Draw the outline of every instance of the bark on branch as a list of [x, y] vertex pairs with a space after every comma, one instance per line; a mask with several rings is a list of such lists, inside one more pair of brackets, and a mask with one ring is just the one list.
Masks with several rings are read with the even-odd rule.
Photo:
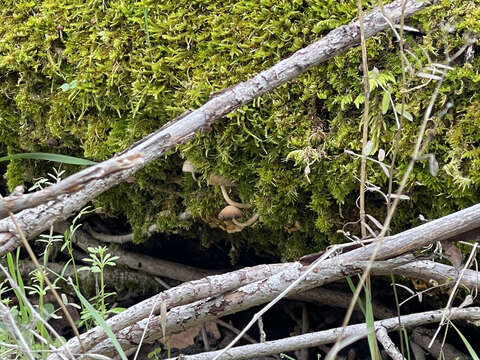
[[[231, 349], [219, 359], [237, 360], [254, 358], [291, 351], [298, 350], [335, 342], [342, 330], [341, 328], [333, 329], [266, 342], [257, 344], [241, 346]], [[426, 312], [401, 316], [401, 326], [409, 328], [431, 323], [439, 322], [442, 317], [442, 310], [437, 310]], [[468, 319], [469, 320], [480, 319], [480, 307], [473, 307], [464, 309], [456, 308], [452, 308], [450, 314], [450, 320]], [[343, 334], [344, 337], [357, 336], [367, 337], [368, 333], [367, 324], [358, 324], [345, 327]], [[399, 329], [398, 317], [386, 319], [374, 322], [375, 328], [383, 328], [389, 332]], [[189, 355], [167, 359], [170, 360], [179, 359], [190, 360], [208, 360], [213, 359], [222, 350], [210, 352], [194, 355]]]
[[[269, 301], [285, 289], [300, 276], [305, 267], [298, 263], [277, 265], [274, 271], [268, 270], [262, 274], [252, 274], [247, 272], [242, 276], [251, 275], [250, 280], [243, 279], [243, 284], [247, 286], [230, 293], [227, 297], [223, 296], [215, 298], [211, 304], [198, 313], [195, 309], [199, 304], [192, 304], [182, 309], [190, 320], [202, 321], [242, 310]], [[384, 239], [382, 246], [378, 254], [379, 260], [400, 255], [406, 251], [418, 249], [433, 242], [450, 238], [473, 228], [480, 217], [480, 204]], [[364, 262], [368, 259], [376, 244], [372, 244], [324, 261], [295, 291], [302, 291], [334, 281], [363, 270]], [[148, 314], [151, 308], [155, 303], [157, 312], [159, 305], [158, 298], [167, 299], [163, 293], [148, 300], [148, 306], [145, 302], [138, 305], [143, 308], [139, 313], [136, 307], [111, 319], [107, 323], [112, 326], [114, 332], [124, 329], [122, 333], [125, 338], [125, 346], [135, 342], [136, 336], [141, 336], [142, 331], [134, 331], [142, 328], [142, 321]], [[238, 275], [233, 275], [233, 279], [227, 278], [234, 273], [217, 276], [220, 292], [215, 289], [205, 289], [202, 297], [194, 297], [198, 300], [230, 290], [236, 289], [241, 285], [237, 282], [232, 283]], [[430, 276], [438, 281], [442, 277], [438, 271], [447, 271], [446, 277], [455, 279], [458, 275], [455, 269], [439, 264], [433, 264], [429, 263], [423, 264], [430, 270], [420, 277]], [[86, 335], [87, 349], [105, 338], [102, 328], [96, 328], [86, 334], [95, 334], [94, 336]], [[397, 273], [403, 267], [404, 271], [415, 276], [423, 269], [414, 264], [397, 264]], [[377, 262], [373, 264], [372, 273], [388, 274], [393, 267], [385, 267], [385, 263]], [[463, 279], [470, 287], [479, 283], [475, 272], [467, 272], [468, 276]], [[154, 319], [149, 326], [151, 333], [160, 332], [160, 326], [159, 321]], [[175, 327], [170, 331], [179, 331], [186, 327], [195, 325], [189, 321], [183, 324], [180, 316], [177, 323], [183, 326]], [[72, 352], [78, 351], [77, 339], [72, 339], [68, 343]], [[184, 284], [189, 291], [197, 292], [195, 282]], [[98, 352], [110, 351], [99, 345]], [[172, 302], [168, 307], [179, 305]], [[195, 298], [189, 298], [189, 302], [193, 302]], [[206, 281], [209, 285], [210, 277]], [[128, 327], [138, 321], [136, 325]], [[108, 342], [104, 346], [110, 346]]]
[[[23, 210], [16, 215], [16, 220], [28, 239], [34, 237], [54, 223], [65, 219], [101, 193], [126, 179], [135, 172], [161, 156], [168, 150], [193, 138], [197, 132], [208, 129], [213, 122], [258, 97], [295, 78], [307, 70], [360, 43], [359, 21], [355, 21], [347, 25], [337, 28], [318, 41], [298, 51], [288, 58], [248, 80], [213, 95], [209, 101], [194, 111], [176, 118], [158, 130], [135, 144], [123, 153], [111, 159], [83, 170], [48, 188], [39, 192], [15, 197], [10, 197], [0, 201], [0, 215]], [[385, 15], [394, 22], [398, 22], [402, 15], [406, 18], [429, 6], [431, 2], [410, 0], [402, 7], [404, 0], [397, 0], [384, 7]], [[11, 219], [7, 218], [0, 221], [0, 256], [18, 247], [20, 242]], [[379, 9], [375, 9], [364, 17], [365, 36], [369, 37], [388, 28], [389, 23]]]

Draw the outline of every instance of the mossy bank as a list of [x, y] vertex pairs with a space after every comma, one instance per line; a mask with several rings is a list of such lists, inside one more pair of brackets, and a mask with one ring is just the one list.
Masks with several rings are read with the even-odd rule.
[[[168, 1], [0, 1], [0, 148], [2, 153], [40, 151], [75, 155], [101, 162], [177, 116], [204, 103], [211, 94], [251, 77], [357, 16], [356, 1], [263, 0], [217, 1], [184, 0]], [[146, 229], [155, 222], [159, 231], [177, 232], [198, 237], [206, 244], [215, 241], [231, 241], [235, 248], [247, 246], [288, 259], [345, 239], [338, 229], [358, 234], [358, 221], [359, 158], [345, 153], [345, 149], [361, 154], [362, 84], [360, 48], [354, 48], [240, 109], [214, 124], [212, 131], [197, 137], [135, 175], [135, 182], [121, 184], [94, 201], [107, 217], [124, 213], [140, 241]], [[411, 199], [402, 202], [392, 226], [395, 232], [419, 223], [418, 215], [433, 219], [479, 201], [480, 167], [480, 73], [479, 45], [474, 44], [456, 62], [443, 83], [434, 113], [442, 110], [449, 101], [453, 106], [429, 123], [427, 153], [434, 155], [441, 171], [433, 177], [428, 160], [418, 162], [405, 191]], [[416, 73], [430, 62], [440, 62], [480, 32], [480, 0], [441, 1], [407, 22], [421, 32], [406, 31], [407, 57]], [[376, 82], [382, 84], [372, 88], [369, 123], [372, 158], [383, 148], [386, 164], [391, 162], [396, 126], [394, 110], [384, 102], [384, 88], [391, 93], [394, 103], [401, 103], [401, 64], [396, 37], [389, 30], [367, 40], [370, 69], [376, 68]], [[431, 80], [425, 87], [406, 93], [405, 111], [393, 183], [395, 187], [406, 168], [414, 145], [415, 137], [436, 82]], [[217, 214], [225, 205], [220, 188], [206, 184], [211, 173], [223, 176], [236, 183], [229, 191], [233, 199], [253, 205], [245, 214], [245, 218], [257, 211], [261, 220], [233, 235], [221, 230]], [[50, 172], [52, 164], [21, 160], [5, 165], [5, 178], [9, 188]], [[370, 192], [366, 194], [367, 213], [382, 221], [387, 209], [382, 194]], [[367, 180], [387, 192], [388, 178], [376, 162], [367, 162]], [[181, 171], [185, 158], [195, 164], [197, 181]], [[430, 80], [407, 75], [409, 90]], [[188, 210], [193, 215], [188, 220], [178, 216]]]

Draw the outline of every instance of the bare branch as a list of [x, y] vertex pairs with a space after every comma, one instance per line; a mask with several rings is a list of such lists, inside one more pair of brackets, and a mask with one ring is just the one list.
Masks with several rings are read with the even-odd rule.
[[[301, 276], [305, 268], [298, 263], [294, 263], [285, 271], [277, 272], [269, 277], [243, 286], [234, 291], [186, 305], [176, 307], [170, 310], [167, 317], [166, 334], [180, 332], [189, 327], [195, 326], [205, 321], [211, 320], [247, 309], [272, 300], [297, 279]], [[367, 261], [359, 261], [354, 264], [341, 262], [340, 256], [329, 261], [325, 261], [296, 288], [294, 292], [300, 292], [352, 275], [362, 272], [367, 265]], [[116, 334], [118, 341], [127, 350], [140, 339], [147, 323], [146, 318], [129, 327], [125, 328]], [[152, 341], [161, 336], [161, 319], [157, 316], [149, 321], [147, 332], [146, 341]], [[406, 256], [400, 258], [377, 262], [377, 266], [391, 269], [412, 260], [413, 256]], [[115, 350], [109, 341], [104, 341], [89, 351], [93, 353], [111, 356]]]
[[394, 360], [406, 360], [404, 356], [403, 356], [390, 338], [388, 334], [388, 332], [386, 328], [382, 326], [379, 326], [376, 330], [376, 334], [379, 341], [383, 346], [388, 355]]
[[[427, 223], [399, 234], [385, 238], [378, 256], [382, 259], [397, 256], [408, 251], [415, 250], [438, 240], [448, 239], [474, 229], [480, 217], [480, 204], [475, 206]], [[372, 244], [359, 249], [353, 250], [335, 258], [324, 261], [320, 267], [315, 270], [316, 281], [308, 281], [301, 285], [297, 291], [304, 290], [343, 278], [346, 274], [362, 271], [360, 260], [368, 259], [376, 244]], [[232, 312], [240, 311], [246, 308], [257, 305], [270, 300], [286, 288], [297, 278], [301, 275], [302, 266], [298, 263], [278, 265], [274, 268], [263, 268], [263, 274], [251, 274], [245, 268], [243, 276], [250, 276], [250, 282], [270, 277], [262, 282], [279, 281], [274, 287], [277, 293], [266, 293], [266, 289], [273, 290], [266, 286], [251, 290], [251, 294], [261, 297], [257, 302], [249, 302], [252, 298], [245, 299], [244, 307], [236, 308]], [[236, 272], [212, 277], [221, 283], [216, 290], [209, 288], [210, 278], [181, 285], [168, 291], [177, 291], [181, 294], [196, 295], [188, 299], [182, 298], [183, 301], [190, 302], [230, 290], [238, 288], [239, 280]], [[425, 274], [433, 278], [445, 281], [449, 278], [456, 278], [456, 270], [445, 265], [426, 262], [421, 265], [416, 264], [402, 265], [396, 269], [396, 273], [424, 278]], [[118, 331], [146, 317], [145, 308], [150, 308], [155, 301], [153, 297], [140, 304], [135, 306], [107, 321], [114, 326], [113, 331]], [[467, 281], [468, 286], [474, 286], [478, 283], [477, 276], [474, 271], [466, 271], [462, 281]], [[89, 344], [94, 344], [106, 337], [101, 328], [92, 329], [96, 336], [88, 336]], [[389, 274], [390, 268], [385, 269], [381, 262], [375, 262], [372, 269], [373, 273]], [[76, 351], [75, 338], [68, 342]], [[169, 298], [168, 292], [157, 295], [162, 297]], [[207, 288], [197, 289], [197, 284]], [[218, 306], [223, 307], [221, 300]], [[217, 308], [214, 313], [219, 313]]]
[[[211, 271], [156, 258], [141, 254], [133, 253], [119, 249], [115, 249], [110, 251], [120, 258], [115, 263], [125, 265], [132, 269], [138, 270], [149, 274], [172, 279], [184, 282], [194, 280], [201, 279], [216, 272]], [[72, 242], [86, 252], [88, 252], [88, 247], [95, 247], [103, 245], [99, 242], [91, 237], [84, 231], [77, 229], [73, 235]], [[62, 234], [70, 227], [65, 221], [54, 225], [54, 230]]]
[[[122, 154], [104, 162], [81, 171], [42, 191], [35, 195], [30, 194], [25, 198], [9, 199], [9, 203], [2, 203], [0, 209], [18, 211], [28, 206], [37, 206], [17, 213], [16, 218], [27, 238], [31, 238], [47, 228], [54, 223], [65, 219], [101, 193], [115, 185], [125, 180], [135, 172], [161, 156], [168, 150], [193, 138], [197, 132], [208, 129], [214, 121], [294, 78], [311, 68], [360, 43], [359, 21], [354, 21], [348, 25], [337, 28], [318, 41], [298, 51], [288, 58], [248, 80], [214, 95], [208, 102], [194, 111], [181, 116], [168, 123], [160, 129], [138, 142]], [[20, 242], [11, 220], [3, 219], [0, 223], [0, 254], [4, 254], [16, 248]], [[365, 36], [369, 37], [389, 27], [379, 8], [364, 16]], [[402, 0], [397, 0], [384, 7], [385, 13], [394, 21], [398, 21], [402, 13]], [[404, 16], [408, 17], [430, 5], [429, 1], [418, 1], [410, 0], [406, 6]], [[121, 170], [122, 164], [128, 160], [128, 168]], [[64, 184], [76, 184], [72, 188]], [[50, 203], [44, 203], [45, 199], [51, 199]], [[45, 195], [48, 190], [49, 196]]]
[[445, 359], [450, 359], [467, 360], [471, 359], [470, 356], [466, 355], [457, 349], [453, 346], [449, 344], [442, 344], [441, 340], [436, 340], [430, 348], [429, 344], [434, 334], [435, 330], [427, 329], [422, 327], [414, 329], [411, 336], [412, 341], [413, 341], [420, 346], [425, 350], [431, 354], [435, 358], [441, 358], [442, 353]]
[[[313, 347], [323, 344], [334, 343], [340, 333], [341, 328], [336, 328], [328, 330], [266, 342], [265, 343], [241, 346], [231, 349], [220, 359], [236, 360], [253, 358]], [[406, 315], [402, 316], [402, 325], [408, 328], [440, 321], [442, 314], [441, 310], [437, 310], [428, 312]], [[473, 307], [464, 309], [453, 308], [450, 317], [451, 320], [471, 319], [480, 319], [480, 307]], [[345, 338], [361, 334], [365, 338], [368, 333], [367, 324], [348, 325], [344, 331]], [[399, 326], [397, 317], [387, 319], [374, 322], [375, 327], [383, 327], [389, 332], [397, 330]], [[183, 355], [181, 359], [188, 360], [210, 360], [220, 353], [220, 350], [196, 355]], [[176, 359], [181, 360], [180, 357], [168, 359], [171, 360]]]
[[[167, 309], [224, 293], [250, 283], [269, 277], [278, 272], [280, 268], [298, 267], [298, 264], [291, 264], [271, 265], [261, 265], [249, 268], [246, 268], [222, 275], [216, 275], [182, 284], [174, 288], [167, 290], [141, 302], [129, 308], [123, 312], [105, 321], [114, 333], [143, 319], [147, 318], [153, 307], [153, 314], [158, 314], [160, 311], [160, 303], [166, 303]], [[84, 347], [89, 349], [99, 342], [106, 338], [103, 328], [98, 326], [81, 335]], [[58, 354], [64, 354], [66, 349], [70, 349], [73, 352], [80, 353], [80, 348], [77, 338], [72, 338], [66, 345], [58, 349]], [[53, 354], [49, 359], [61, 359], [60, 355]]]

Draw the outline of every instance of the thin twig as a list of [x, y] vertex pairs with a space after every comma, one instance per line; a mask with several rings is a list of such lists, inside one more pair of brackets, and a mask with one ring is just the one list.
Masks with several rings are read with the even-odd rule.
[[361, 0], [357, 0], [357, 4], [359, 23], [361, 43], [362, 63], [363, 74], [364, 92], [365, 97], [363, 119], [362, 142], [362, 154], [361, 163], [360, 186], [360, 211], [361, 237], [366, 238], [366, 230], [365, 226], [366, 222], [365, 215], [365, 191], [366, 169], [366, 158], [364, 157], [370, 154], [365, 153], [368, 137], [368, 127], [369, 107], [370, 91], [368, 67], [368, 60], [367, 55], [364, 22], [364, 18], [362, 2]]

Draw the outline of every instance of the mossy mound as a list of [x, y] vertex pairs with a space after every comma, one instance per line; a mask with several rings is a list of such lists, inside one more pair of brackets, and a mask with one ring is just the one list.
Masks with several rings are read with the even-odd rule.
[[[0, 148], [3, 153], [42, 151], [76, 155], [99, 161], [108, 158], [173, 118], [204, 103], [211, 94], [247, 79], [321, 37], [333, 28], [351, 21], [357, 15], [356, 2], [290, 0], [190, 1], [42, 1], [18, 0], [1, 2], [0, 21]], [[359, 158], [346, 154], [344, 150], [361, 153], [362, 88], [360, 48], [354, 48], [216, 122], [211, 132], [199, 136], [137, 174], [135, 183], [119, 185], [95, 201], [108, 214], [125, 213], [140, 241], [142, 231], [155, 222], [159, 230], [200, 234], [206, 243], [225, 240], [289, 258], [345, 239], [336, 231], [358, 219]], [[440, 172], [433, 177], [426, 160], [418, 163], [406, 189], [411, 200], [402, 202], [394, 221], [394, 231], [416, 224], [419, 213], [432, 219], [479, 201], [480, 167], [480, 109], [478, 45], [473, 45], [465, 56], [459, 57], [443, 83], [434, 112], [440, 112], [448, 101], [454, 104], [443, 117], [434, 117], [427, 134], [431, 139], [426, 150], [440, 163]], [[453, 53], [465, 43], [465, 38], [480, 33], [480, 0], [442, 1], [407, 22], [421, 31], [406, 33], [407, 58], [418, 71], [430, 62], [443, 61], [446, 51]], [[384, 148], [388, 164], [391, 160], [396, 124], [393, 108], [386, 109], [382, 86], [392, 94], [393, 101], [401, 103], [401, 63], [394, 35], [390, 30], [367, 40], [370, 68], [379, 68], [372, 91], [369, 122], [372, 155]], [[219, 188], [206, 185], [209, 174], [218, 174], [235, 181], [231, 197], [254, 206], [246, 215], [258, 211], [262, 221], [233, 235], [214, 228], [223, 224], [215, 216], [225, 204]], [[404, 119], [393, 184], [397, 184], [410, 159], [416, 134], [435, 85], [433, 80], [423, 88], [406, 94], [405, 109], [413, 119]], [[9, 188], [49, 173], [51, 164], [17, 161], [9, 163], [6, 173]], [[382, 194], [369, 192], [366, 199], [368, 213], [381, 221], [387, 210]], [[377, 163], [368, 162], [367, 180], [387, 192], [388, 179]], [[189, 159], [197, 168], [198, 182], [181, 172], [183, 159]], [[408, 89], [426, 83], [428, 79], [408, 77]], [[180, 221], [178, 215], [189, 209], [194, 218]], [[358, 224], [344, 228], [358, 235]]]

